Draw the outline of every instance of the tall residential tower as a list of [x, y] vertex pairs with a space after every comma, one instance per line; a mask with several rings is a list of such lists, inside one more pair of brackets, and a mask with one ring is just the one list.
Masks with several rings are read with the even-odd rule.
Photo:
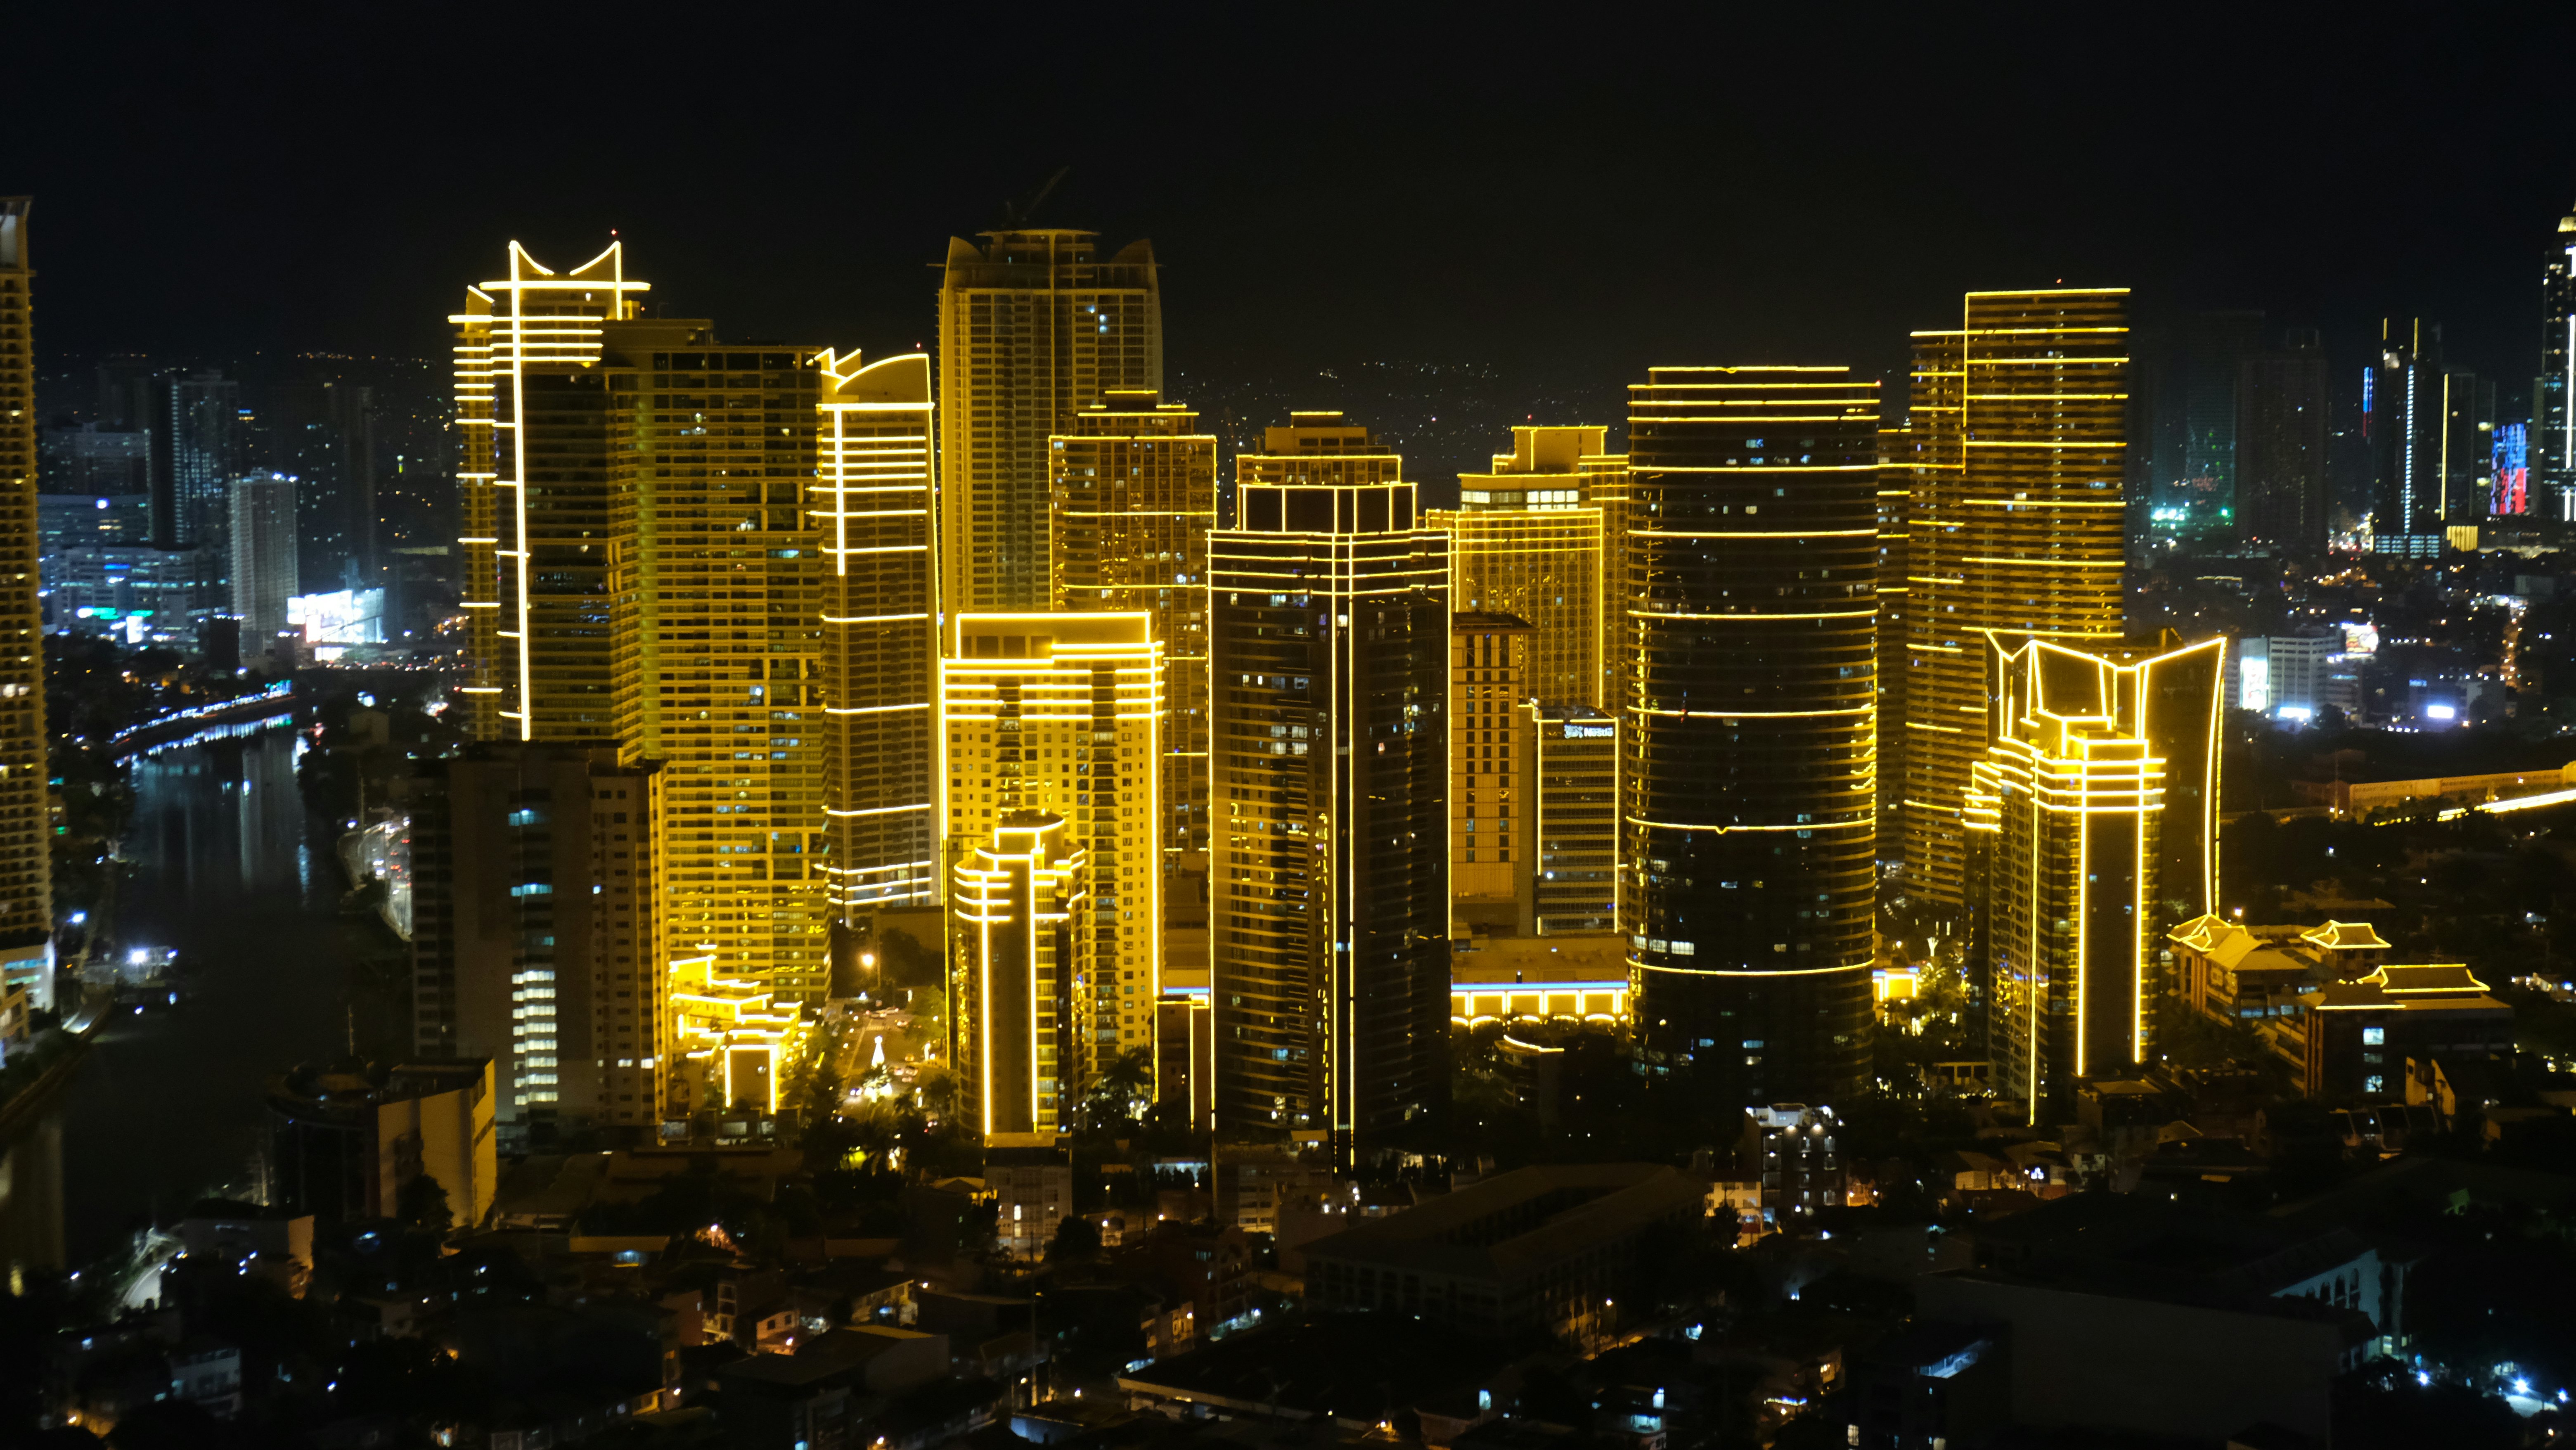
[[31, 197], [0, 197], [0, 986], [30, 985], [37, 1005], [52, 1008], [52, 914], [47, 797], [49, 775], [39, 594], [37, 412], [34, 389], [29, 218]]
[[1876, 892], [1874, 772], [1878, 410], [1876, 386], [1839, 367], [1658, 368], [1631, 390], [1629, 563], [1622, 662], [1631, 674], [1622, 764], [1621, 928], [1629, 939], [1641, 1063], [1650, 1073], [1680, 1075], [1718, 1112], [1786, 1098], [1825, 1103], [1858, 1090], [1864, 1079]]
[[1414, 486], [1401, 480], [1401, 459], [1335, 413], [1296, 413], [1290, 426], [1267, 429], [1262, 452], [1238, 456], [1238, 526], [1211, 536], [1211, 911], [1218, 1132], [1271, 1137], [1324, 1134], [1344, 1159], [1381, 1150], [1409, 1129], [1430, 1130], [1446, 1115], [1449, 999], [1446, 678], [1449, 648], [1446, 538], [1421, 526]]
[[1900, 889], [1955, 914], [1965, 907], [1965, 844], [1961, 816], [1972, 764], [1985, 748], [1987, 697], [1984, 638], [1988, 631], [2034, 635], [2076, 645], [2116, 643], [2122, 635], [2127, 347], [2126, 288], [1968, 293], [1960, 330], [1917, 332], [1910, 421], [1913, 444], [1904, 655], [1905, 742], [1895, 753], [1904, 775], [1890, 782], [1902, 834]]
[[937, 395], [945, 420], [939, 483], [941, 606], [946, 612], [1047, 610], [1053, 586], [1049, 509], [1052, 474], [1049, 439], [1113, 389], [1159, 390], [1163, 382], [1157, 270], [1149, 242], [1136, 241], [1105, 262], [1097, 258], [1094, 233], [1057, 229], [982, 232], [982, 243], [951, 239], [939, 294]]

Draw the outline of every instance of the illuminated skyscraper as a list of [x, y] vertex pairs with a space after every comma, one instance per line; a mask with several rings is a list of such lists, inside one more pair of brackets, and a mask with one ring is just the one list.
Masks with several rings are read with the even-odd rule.
[[1533, 809], [1530, 768], [1534, 762], [1531, 722], [1523, 707], [1531, 698], [1535, 633], [1528, 621], [1505, 612], [1452, 612], [1450, 660], [1450, 875], [1453, 920], [1462, 931], [1472, 925], [1514, 934], [1532, 930]]
[[1134, 241], [1105, 263], [1096, 258], [1093, 233], [1058, 229], [982, 232], [983, 244], [951, 238], [940, 291], [937, 394], [945, 419], [939, 487], [941, 606], [946, 612], [1048, 609], [1055, 580], [1050, 554], [1050, 439], [1113, 389], [1160, 391], [1162, 355], [1157, 269], [1149, 242]]
[[603, 322], [635, 318], [644, 284], [623, 278], [621, 243], [560, 277], [511, 243], [508, 276], [468, 288], [464, 310], [449, 319], [456, 328], [456, 395], [466, 638], [468, 727], [476, 739], [613, 738], [609, 565], [610, 498], [605, 438], [608, 404], [601, 364]]
[[1976, 765], [1966, 808], [1985, 923], [1973, 939], [1985, 960], [1990, 1041], [1998, 1072], [1997, 1094], [2034, 1105], [2033, 1122], [2056, 1121], [2038, 1111], [2044, 1103], [2064, 1106], [2074, 1078], [2126, 1074], [2149, 1056], [2149, 995], [2160, 908], [2186, 920], [2209, 912], [2213, 899], [2224, 641], [2081, 649], [2023, 636], [1996, 636], [1988, 647], [1995, 701], [1988, 747]]
[[[471, 725], [475, 738], [614, 742], [623, 761], [664, 760], [663, 961], [693, 962], [709, 986], [750, 981], [798, 1002], [819, 1002], [827, 987], [822, 622], [824, 558], [814, 496], [821, 350], [778, 346], [725, 348], [705, 320], [640, 319], [617, 245], [566, 275], [543, 269], [513, 244], [509, 276], [473, 289], [456, 321]], [[734, 1048], [699, 1059], [730, 1080]]]
[[2383, 318], [2380, 358], [2365, 381], [2366, 433], [2374, 468], [2373, 550], [2422, 556], [2439, 554], [2445, 527], [2476, 522], [2484, 513], [2486, 487], [2480, 482], [2491, 464], [2494, 388], [2468, 371], [2444, 365], [2441, 325], [2417, 319], [2395, 325]]
[[864, 365], [853, 355], [823, 358], [813, 520], [821, 536], [822, 710], [804, 712], [821, 723], [829, 846], [822, 863], [837, 920], [857, 925], [881, 908], [926, 906], [936, 899], [939, 837], [935, 695], [938, 634], [931, 508], [933, 416], [928, 359], [916, 353]]
[[1594, 426], [1514, 427], [1514, 453], [1495, 455], [1493, 473], [1461, 475], [1461, 508], [1427, 511], [1429, 523], [1451, 534], [1453, 609], [1514, 614], [1533, 625], [1529, 697], [1598, 705], [1604, 703], [1608, 609], [1604, 507], [1589, 496], [1603, 469], [1585, 470], [1587, 460], [1602, 460], [1606, 429]]
[[1211, 535], [1212, 812], [1211, 917], [1219, 1133], [1251, 1137], [1325, 1132], [1343, 1156], [1374, 1153], [1410, 1125], [1431, 1128], [1446, 1114], [1449, 1016], [1447, 786], [1448, 585], [1445, 536], [1420, 524], [1414, 486], [1401, 480], [1401, 460], [1335, 413], [1298, 413], [1288, 427], [1267, 429], [1263, 452], [1238, 456], [1237, 526]]
[[1622, 739], [1622, 929], [1629, 939], [1641, 1063], [1649, 1073], [1682, 1075], [1714, 1109], [1793, 1098], [1812, 1103], [1841, 1099], [1862, 1084], [1875, 907], [1873, 735], [1875, 698], [1877, 387], [1839, 367], [1658, 368], [1630, 393], [1629, 713]]
[[2117, 642], [2123, 626], [2126, 288], [1968, 293], [1961, 330], [1917, 333], [1910, 424], [1914, 443], [1906, 618], [1905, 743], [1894, 755], [1901, 769], [1903, 891], [1956, 912], [1965, 905], [1962, 809], [1972, 763], [1984, 751], [1987, 699], [1984, 632], [2032, 634], [2075, 645]]
[[1148, 614], [1137, 612], [952, 614], [939, 670], [948, 852], [960, 863], [1016, 812], [1045, 811], [1067, 822], [1058, 839], [1087, 862], [1086, 906], [1077, 925], [1098, 986], [1076, 1038], [1088, 1057], [1066, 1065], [1072, 1076], [1086, 1077], [1118, 1055], [1152, 1046], [1155, 1001], [1160, 989], [1161, 816], [1157, 809], [1162, 710], [1159, 651]]
[[2531, 493], [2546, 500], [2531, 509], [2564, 520], [2576, 520], [2576, 213], [2561, 217], [2549, 248], [2543, 272], [2540, 365], [2535, 379], [2528, 451]]
[[0, 989], [27, 985], [37, 1006], [53, 1008], [52, 912], [47, 797], [49, 774], [39, 590], [37, 415], [34, 380], [29, 218], [31, 197], [0, 197]]
[[241, 426], [240, 385], [215, 369], [152, 378], [143, 389], [148, 406], [149, 470], [154, 543], [172, 549], [222, 545], [228, 516], [229, 482], [248, 468]]
[[1901, 821], [1901, 784], [1904, 779], [1910, 671], [1905, 664], [1916, 435], [1910, 426], [1880, 429], [1877, 477], [1878, 550], [1876, 644], [1877, 777], [1877, 845], [1883, 857], [1899, 848]]
[[1049, 810], [1007, 809], [956, 868], [950, 890], [951, 1059], [964, 1079], [967, 1118], [988, 1142], [997, 1136], [1070, 1131], [1091, 1069], [1093, 1000], [1100, 987], [1090, 930], [1089, 862], [1061, 816]]
[[280, 474], [250, 474], [232, 482], [230, 493], [230, 575], [233, 613], [240, 619], [244, 654], [254, 657], [267, 653], [287, 623], [288, 601], [300, 593], [297, 527], [297, 479]]
[[1163, 655], [1166, 714], [1160, 798], [1165, 818], [1161, 839], [1164, 864], [1203, 872], [1207, 838], [1207, 535], [1216, 523], [1216, 438], [1196, 430], [1197, 414], [1150, 391], [1110, 390], [1101, 402], [1078, 412], [1049, 446], [1054, 462], [1053, 543], [1053, 607], [1060, 611], [1118, 610], [1146, 612]]

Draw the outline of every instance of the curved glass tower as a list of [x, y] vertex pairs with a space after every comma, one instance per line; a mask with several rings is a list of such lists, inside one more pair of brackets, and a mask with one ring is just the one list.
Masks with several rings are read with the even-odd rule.
[[1822, 1103], [1858, 1090], [1863, 1080], [1875, 885], [1874, 791], [1877, 385], [1838, 367], [1658, 368], [1631, 390], [1629, 536], [1619, 655], [1628, 709], [1622, 760], [1623, 922], [1637, 995], [1638, 1050], [1649, 1074], [1685, 1079], [1716, 1108], [1789, 1099]]

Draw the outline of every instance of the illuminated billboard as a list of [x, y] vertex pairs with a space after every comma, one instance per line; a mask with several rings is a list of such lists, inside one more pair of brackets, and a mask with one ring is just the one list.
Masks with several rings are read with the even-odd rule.
[[287, 624], [294, 629], [300, 629], [308, 646], [313, 648], [316, 660], [336, 659], [348, 646], [384, 643], [383, 611], [384, 591], [379, 588], [293, 596], [287, 602]]
[[2493, 479], [2490, 512], [2496, 515], [2522, 515], [2529, 511], [2528, 483], [2529, 475], [2527, 452], [2528, 427], [2525, 423], [2502, 424], [2495, 429], [2493, 447]]

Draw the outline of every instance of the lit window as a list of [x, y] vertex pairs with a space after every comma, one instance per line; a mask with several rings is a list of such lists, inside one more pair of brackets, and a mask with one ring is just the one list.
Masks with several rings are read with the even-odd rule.
[[2364, 1045], [2374, 1046], [2383, 1045], [2385, 1040], [2385, 1028], [2377, 1026], [2367, 1026], [2362, 1029], [2361, 1040]]

